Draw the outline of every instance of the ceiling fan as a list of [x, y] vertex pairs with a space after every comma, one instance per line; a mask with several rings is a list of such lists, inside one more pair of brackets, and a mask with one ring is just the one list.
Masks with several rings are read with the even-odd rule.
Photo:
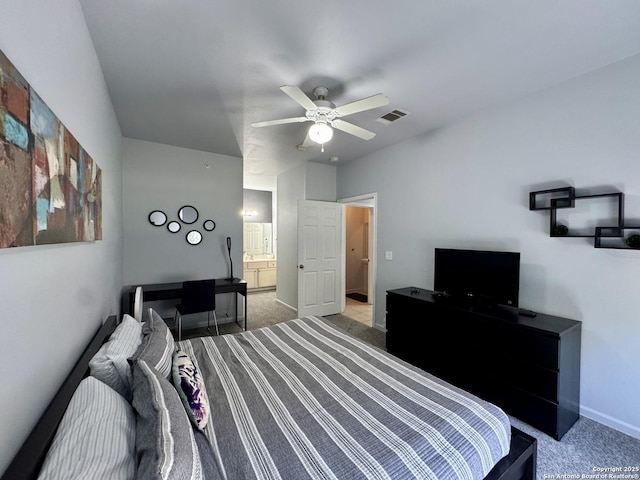
[[251, 127], [260, 127], [303, 122], [313, 122], [306, 139], [298, 148], [302, 150], [309, 145], [309, 140], [322, 145], [330, 140], [333, 135], [332, 127], [365, 140], [369, 140], [375, 137], [375, 133], [341, 119], [343, 117], [389, 104], [389, 99], [381, 93], [337, 107], [331, 102], [326, 99], [329, 92], [328, 87], [318, 86], [312, 91], [317, 100], [311, 100], [299, 87], [284, 85], [279, 88], [306, 110], [305, 116], [286, 118], [252, 123]]

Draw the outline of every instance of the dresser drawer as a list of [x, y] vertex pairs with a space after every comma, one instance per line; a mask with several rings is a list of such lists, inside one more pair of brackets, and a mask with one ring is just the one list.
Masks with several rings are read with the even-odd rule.
[[558, 405], [554, 403], [528, 393], [514, 388], [509, 394], [508, 400], [506, 400], [504, 408], [507, 412], [537, 428], [557, 438], [558, 424]]
[[547, 400], [515, 386], [506, 384], [498, 379], [478, 375], [473, 380], [469, 380], [467, 384], [461, 384], [462, 387], [491, 402], [502, 408], [507, 414], [512, 415], [553, 436], [557, 436], [559, 410], [557, 403]]
[[513, 357], [532, 364], [545, 368], [559, 370], [559, 363], [560, 339], [554, 337], [534, 332], [529, 332], [518, 331], [512, 332], [504, 339], [509, 352]]
[[412, 304], [414, 308], [424, 308], [419, 304], [415, 305], [412, 299], [404, 298], [400, 298], [396, 295], [388, 294], [386, 301], [386, 307], [388, 314], [393, 314], [395, 321], [404, 321], [407, 314], [412, 311]]
[[[439, 315], [439, 309], [437, 305], [429, 304], [425, 309], [425, 302], [421, 299], [417, 297], [402, 297], [388, 293], [386, 303], [387, 317], [392, 316], [394, 321], [403, 325], [403, 328], [425, 328], [426, 325], [431, 329], [438, 326], [437, 319]], [[389, 321], [387, 321], [387, 330], [389, 327]]]
[[415, 340], [415, 336], [407, 335], [407, 332], [397, 331], [391, 331], [387, 330], [386, 337], [386, 346], [387, 352], [399, 358], [415, 365], [420, 363], [419, 351], [418, 346]]
[[552, 402], [558, 402], [558, 396], [559, 374], [557, 371], [538, 367], [534, 365], [520, 362], [512, 362], [494, 367], [492, 374], [498, 377], [505, 383], [524, 390]]

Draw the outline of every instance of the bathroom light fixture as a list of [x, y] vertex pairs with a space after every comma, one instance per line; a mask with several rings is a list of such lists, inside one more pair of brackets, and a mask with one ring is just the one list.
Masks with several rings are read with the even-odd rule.
[[333, 130], [330, 126], [323, 122], [318, 122], [313, 124], [310, 128], [308, 133], [310, 139], [316, 143], [321, 144], [328, 142], [332, 138], [333, 134]]

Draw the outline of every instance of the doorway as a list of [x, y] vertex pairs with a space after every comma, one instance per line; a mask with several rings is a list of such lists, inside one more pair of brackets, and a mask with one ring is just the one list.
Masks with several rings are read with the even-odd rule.
[[247, 283], [247, 288], [251, 290], [270, 290], [276, 288], [277, 263], [276, 232], [276, 225], [272, 220], [277, 217], [272, 214], [275, 210], [275, 195], [273, 191], [265, 189], [261, 190], [244, 188], [243, 193], [243, 260], [242, 277]]
[[374, 193], [340, 200], [345, 206], [345, 223], [344, 260], [345, 270], [344, 274], [345, 306], [344, 315], [370, 327], [374, 327], [375, 277], [375, 211], [376, 197]]

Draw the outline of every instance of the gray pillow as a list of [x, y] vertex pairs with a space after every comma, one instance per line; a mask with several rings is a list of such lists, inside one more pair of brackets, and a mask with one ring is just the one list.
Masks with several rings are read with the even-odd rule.
[[143, 337], [141, 324], [131, 316], [125, 314], [122, 321], [117, 327], [108, 340], [98, 351], [89, 362], [90, 371], [91, 375], [106, 384], [130, 402], [132, 378], [131, 369], [128, 359], [135, 353], [142, 342]]
[[190, 479], [195, 480], [203, 478], [201, 462], [192, 427], [178, 394], [172, 384], [161, 374], [141, 359], [133, 364], [133, 405], [137, 413], [136, 422], [136, 444], [137, 456], [139, 460], [137, 478], [142, 479]]
[[171, 332], [164, 321], [153, 309], [149, 308], [149, 312], [147, 320], [142, 327], [142, 331], [144, 336], [141, 344], [130, 360], [133, 365], [138, 360], [143, 360], [150, 366], [155, 369], [167, 379], [170, 379], [172, 367], [172, 358], [176, 348], [174, 340]]
[[78, 386], [69, 404], [57, 431], [40, 473], [39, 480], [69, 479], [134, 479], [136, 470], [135, 456], [136, 420], [132, 406], [120, 395], [103, 383], [93, 377], [87, 377]]

